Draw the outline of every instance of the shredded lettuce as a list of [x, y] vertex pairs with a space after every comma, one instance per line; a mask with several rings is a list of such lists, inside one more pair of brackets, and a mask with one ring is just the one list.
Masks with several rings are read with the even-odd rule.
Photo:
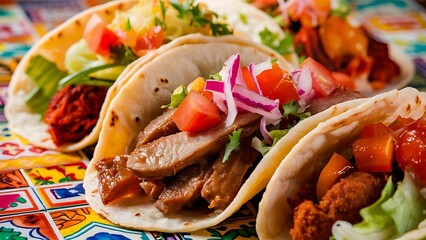
[[360, 213], [363, 219], [361, 223], [353, 225], [345, 221], [337, 221], [332, 228], [333, 237], [338, 240], [349, 239], [374, 239], [374, 240], [395, 238], [403, 234], [416, 228], [419, 224], [426, 216], [426, 199], [420, 193], [421, 187], [413, 178], [409, 171], [405, 171], [404, 180], [398, 183], [397, 189], [393, 195], [393, 185], [390, 179], [382, 192], [380, 199], [370, 206], [362, 209]]

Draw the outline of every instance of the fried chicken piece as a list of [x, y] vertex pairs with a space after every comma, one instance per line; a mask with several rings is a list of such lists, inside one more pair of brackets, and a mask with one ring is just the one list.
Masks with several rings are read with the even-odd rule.
[[318, 205], [314, 204], [310, 201], [306, 201], [298, 206], [295, 210], [294, 219], [294, 225], [290, 233], [293, 239], [323, 239], [327, 240], [331, 234], [331, 228], [334, 222], [338, 220], [342, 220], [354, 223], [359, 223], [362, 219], [359, 213], [361, 209], [374, 203], [380, 196], [381, 190], [384, 186], [385, 180], [370, 173], [356, 172], [341, 180], [330, 189], [329, 189]]

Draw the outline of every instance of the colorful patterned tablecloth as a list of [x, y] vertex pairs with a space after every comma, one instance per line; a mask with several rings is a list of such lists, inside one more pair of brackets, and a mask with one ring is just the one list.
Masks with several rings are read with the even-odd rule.
[[[0, 240], [7, 239], [19, 240], [24, 239], [144, 239], [256, 239], [255, 222], [260, 194], [253, 199], [227, 220], [217, 226], [190, 233], [172, 234], [168, 233], [135, 231], [118, 227], [93, 212], [84, 199], [83, 179], [93, 148], [74, 153], [66, 154], [39, 148], [32, 145], [25, 139], [9, 131], [3, 111], [7, 100], [7, 84], [19, 60], [39, 37], [69, 17], [99, 2], [95, 0], [63, 0], [59, 1], [45, 0], [22, 0], [17, 2], [3, 0], [0, 4]], [[400, 46], [416, 62], [417, 74], [410, 85], [426, 91], [426, 13], [419, 3], [411, 0], [351, 0], [351, 4], [366, 27], [377, 36]], [[3, 1], [10, 3], [4, 5]]]

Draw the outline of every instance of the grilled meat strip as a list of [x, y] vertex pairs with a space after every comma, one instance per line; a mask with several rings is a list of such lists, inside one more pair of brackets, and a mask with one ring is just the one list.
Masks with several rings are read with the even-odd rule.
[[250, 142], [247, 141], [241, 144], [241, 151], [232, 152], [227, 162], [223, 162], [224, 150], [213, 164], [213, 172], [205, 183], [201, 192], [203, 198], [207, 200], [211, 204], [207, 207], [211, 209], [225, 209], [235, 197], [239, 190], [245, 178], [247, 172], [259, 155], [257, 151], [250, 146]]
[[145, 144], [155, 140], [161, 137], [173, 134], [178, 132], [179, 130], [172, 118], [174, 113], [176, 112], [176, 108], [172, 109], [167, 109], [164, 113], [153, 120], [144, 128], [144, 130], [139, 133], [138, 138], [137, 144], [136, 148], [137, 148]]
[[199, 198], [201, 194], [201, 190], [206, 180], [211, 174], [211, 165], [207, 159], [203, 159], [203, 160], [187, 167], [174, 176], [169, 178], [165, 180], [165, 186], [163, 192], [159, 196], [157, 200], [154, 204], [158, 209], [166, 214], [169, 213], [175, 212], [183, 208], [185, 205], [190, 203]]
[[96, 163], [96, 167], [98, 171], [99, 187], [98, 187], [100, 195], [102, 201], [105, 205], [112, 201], [117, 199], [140, 191], [139, 180], [126, 166], [128, 155], [122, 155], [114, 157], [106, 158]]
[[309, 106], [307, 111], [308, 111], [313, 115], [323, 111], [336, 104], [352, 100], [358, 99], [363, 97], [361, 93], [346, 89], [342, 88], [337, 88], [328, 96], [323, 98], [319, 98], [309, 102]]
[[229, 139], [228, 135], [232, 133], [235, 129], [244, 128], [241, 134], [241, 138], [248, 136], [258, 129], [258, 123], [261, 117], [260, 115], [251, 113], [239, 114], [231, 126], [226, 127], [224, 121], [213, 128], [209, 130], [195, 134], [191, 134], [187, 132], [180, 132], [175, 134], [160, 138], [137, 148], [130, 155], [127, 162], [127, 167], [135, 173], [139, 177], [145, 179], [158, 179], [174, 175], [181, 170], [199, 161], [204, 157], [222, 150]]

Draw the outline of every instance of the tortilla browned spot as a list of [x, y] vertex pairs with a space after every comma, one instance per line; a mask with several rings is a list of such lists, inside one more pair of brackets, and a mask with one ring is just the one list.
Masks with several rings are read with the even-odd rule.
[[118, 116], [117, 115], [114, 111], [111, 111], [111, 116], [112, 114], [110, 125], [111, 127], [115, 126], [115, 122], [119, 120]]

